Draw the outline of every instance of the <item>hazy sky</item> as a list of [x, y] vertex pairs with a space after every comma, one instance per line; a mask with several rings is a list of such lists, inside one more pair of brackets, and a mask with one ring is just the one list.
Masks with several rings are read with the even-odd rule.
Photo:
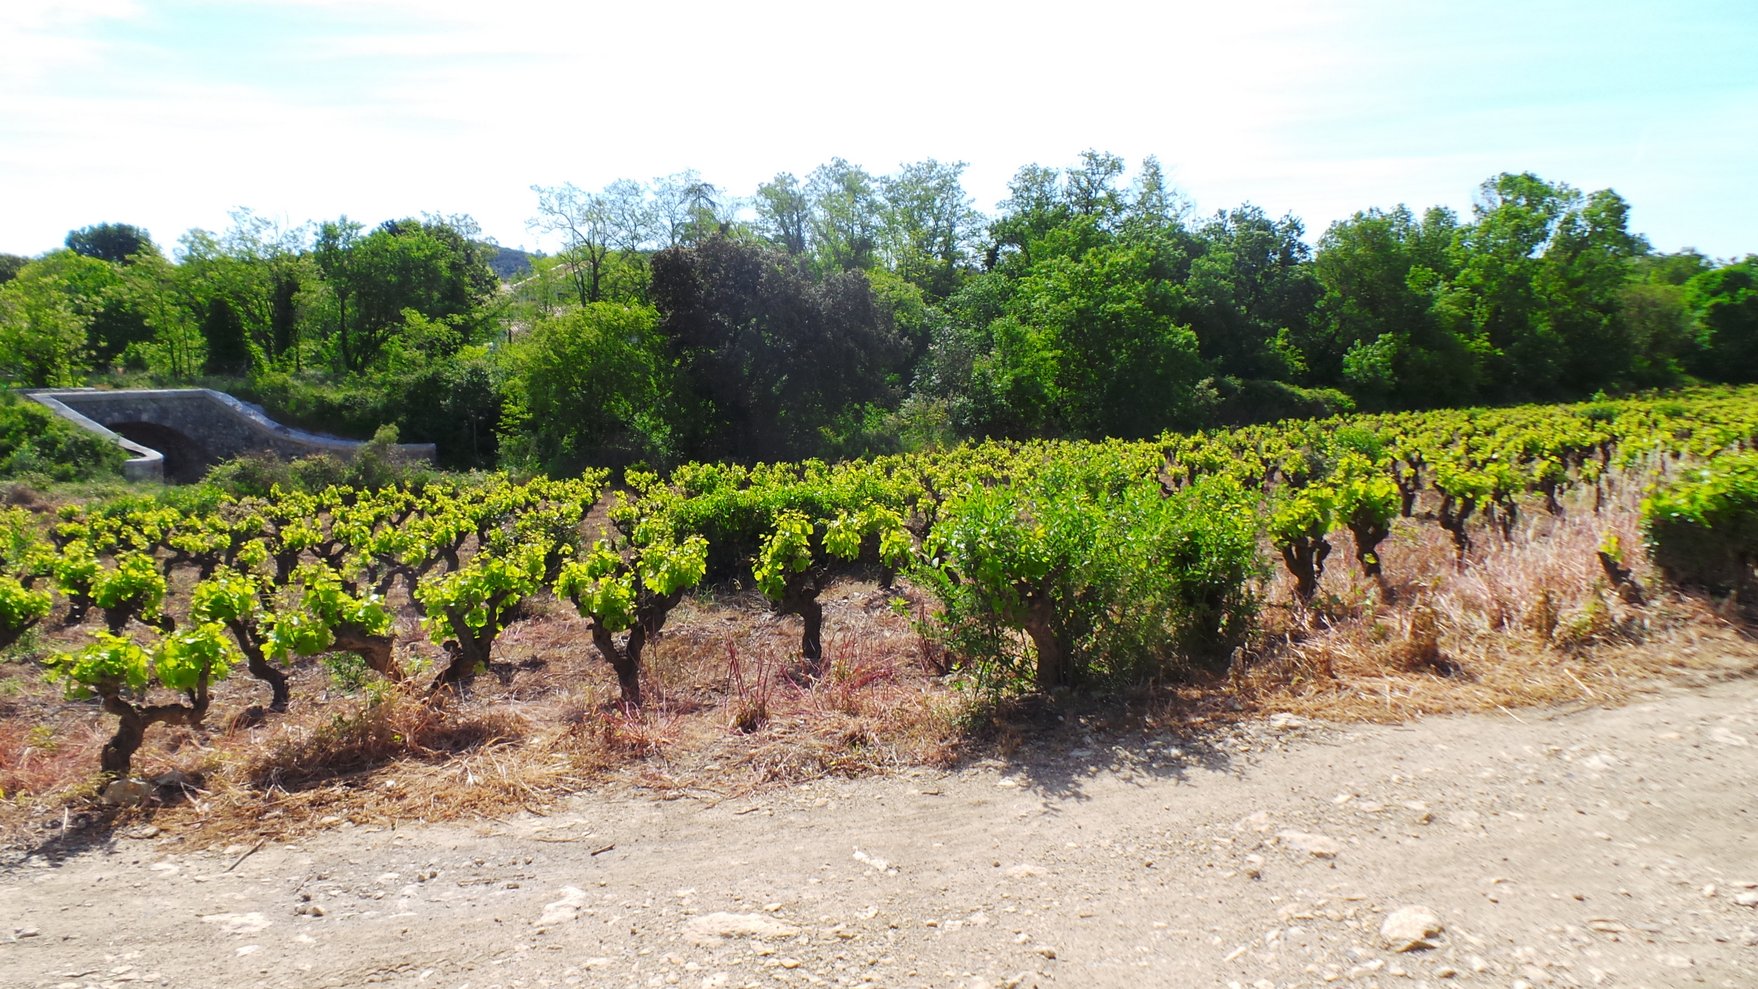
[[0, 0], [0, 251], [33, 255], [58, 247], [69, 229], [103, 221], [142, 225], [167, 249], [190, 227], [224, 230], [235, 206], [294, 223], [346, 215], [369, 224], [423, 212], [472, 214], [503, 245], [545, 247], [524, 226], [535, 210], [534, 182], [598, 188], [619, 176], [645, 180], [689, 168], [741, 196], [780, 170], [803, 175], [836, 155], [881, 174], [921, 158], [969, 162], [965, 187], [988, 213], [1022, 164], [1069, 165], [1086, 148], [1160, 158], [1171, 180], [1205, 213], [1246, 202], [1302, 217], [1311, 236], [1361, 208], [1445, 204], [1467, 213], [1477, 184], [1499, 171], [1528, 171], [1587, 190], [1613, 187], [1632, 204], [1632, 226], [1665, 251], [1691, 246], [1722, 258], [1758, 250], [1758, 5], [1751, 0], [1476, 0], [1222, 0], [1160, 3], [897, 0], [888, 3], [455, 0]]

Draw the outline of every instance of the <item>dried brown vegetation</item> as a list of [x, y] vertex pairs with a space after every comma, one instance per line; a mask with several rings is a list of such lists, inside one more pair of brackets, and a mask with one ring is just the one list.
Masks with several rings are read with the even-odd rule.
[[[143, 808], [108, 810], [94, 801], [91, 767], [108, 731], [94, 706], [65, 702], [37, 676], [32, 653], [55, 647], [54, 632], [12, 652], [0, 672], [0, 836], [14, 848], [76, 837], [82, 819], [104, 829], [145, 820], [204, 844], [354, 822], [385, 824], [533, 810], [588, 787], [619, 786], [710, 800], [802, 778], [954, 764], [971, 753], [1054, 744], [1058, 709], [1095, 712], [1105, 728], [1141, 732], [1281, 712], [1335, 720], [1394, 720], [1455, 711], [1509, 710], [1537, 704], [1612, 703], [1679, 669], [1718, 673], [1758, 668], [1758, 648], [1709, 602], [1664, 590], [1649, 571], [1636, 530], [1641, 477], [1608, 484], [1598, 512], [1589, 491], [1558, 516], [1530, 505], [1507, 536], [1479, 520], [1462, 563], [1447, 532], [1425, 518], [1402, 519], [1379, 548], [1383, 583], [1349, 566], [1331, 566], [1307, 603], [1284, 572], [1266, 581], [1261, 631], [1224, 676], [1141, 687], [1122, 697], [994, 702], [952, 688], [942, 655], [872, 583], [843, 583], [825, 593], [824, 677], [809, 679], [800, 661], [798, 619], [779, 617], [755, 594], [721, 589], [684, 602], [646, 656], [643, 709], [622, 706], [615, 677], [592, 647], [583, 621], [564, 605], [536, 599], [498, 641], [492, 672], [462, 697], [428, 697], [419, 686], [443, 658], [415, 632], [415, 614], [404, 601], [397, 658], [415, 679], [406, 684], [310, 662], [293, 669], [293, 710], [264, 714], [260, 687], [246, 678], [221, 683], [207, 727], [154, 735], [136, 760], [141, 775], [164, 783]], [[1625, 592], [1597, 556], [1609, 536], [1626, 549], [1622, 565], [1646, 593]]]

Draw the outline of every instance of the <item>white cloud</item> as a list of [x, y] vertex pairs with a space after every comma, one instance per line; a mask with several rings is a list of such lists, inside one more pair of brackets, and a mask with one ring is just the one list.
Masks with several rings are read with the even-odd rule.
[[[26, 97], [26, 87], [59, 69], [97, 64], [110, 46], [84, 32], [101, 22], [134, 19], [141, 14], [136, 0], [8, 0], [0, 6], [0, 51], [6, 54], [0, 61], [0, 86], [17, 98]], [[0, 101], [1, 110], [10, 101]]]
[[[1343, 1], [998, 3], [910, 0], [863, 6], [795, 2], [547, 3], [534, 0], [0, 0], [0, 51], [24, 53], [0, 64], [0, 250], [41, 251], [70, 227], [104, 218], [144, 223], [169, 240], [187, 226], [224, 224], [225, 210], [241, 204], [302, 219], [348, 213], [368, 222], [424, 210], [474, 213], [488, 232], [518, 244], [534, 202], [528, 186], [572, 181], [585, 187], [695, 168], [723, 189], [743, 194], [781, 169], [801, 174], [837, 155], [881, 173], [922, 157], [968, 161], [967, 190], [987, 210], [1021, 164], [1067, 165], [1086, 147], [1116, 152], [1132, 163], [1153, 153], [1205, 213], [1250, 199], [1272, 212], [1295, 211], [1316, 235], [1331, 220], [1368, 206], [1467, 204], [1474, 184], [1498, 170], [1530, 168], [1586, 188], [1615, 185], [1647, 216], [1637, 188], [1661, 189], [1668, 174], [1740, 190], [1727, 162], [1750, 160], [1751, 137], [1725, 121], [1751, 118], [1751, 85], [1721, 105], [1720, 138], [1693, 144], [1679, 121], [1716, 130], [1700, 94], [1658, 117], [1629, 94], [1671, 78], [1655, 61], [1638, 87], [1624, 84], [1655, 44], [1687, 35], [1705, 72], [1738, 63], [1738, 32], [1649, 31], [1636, 43], [1609, 13], [1581, 36], [1605, 50], [1587, 54], [1553, 30], [1570, 18], [1547, 13], [1546, 32], [1496, 48], [1505, 2], [1440, 15], [1390, 0]], [[1688, 196], [1672, 188], [1654, 201], [1670, 213]], [[1722, 216], [1751, 197], [1722, 192]]]

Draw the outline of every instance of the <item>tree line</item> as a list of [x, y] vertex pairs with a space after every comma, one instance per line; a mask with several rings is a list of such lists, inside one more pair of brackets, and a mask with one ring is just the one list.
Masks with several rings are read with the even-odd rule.
[[1132, 171], [1115, 155], [1089, 151], [1068, 167], [1022, 167], [992, 217], [979, 212], [962, 186], [963, 164], [923, 161], [881, 175], [837, 158], [803, 177], [782, 173], [740, 198], [690, 172], [592, 189], [535, 186], [532, 226], [561, 247], [505, 283], [489, 269], [497, 252], [469, 218], [431, 215], [366, 227], [345, 217], [290, 229], [241, 211], [227, 232], [189, 231], [169, 258], [137, 227], [106, 223], [70, 232], [65, 249], [34, 258], [0, 257], [0, 374], [16, 385], [218, 379], [298, 424], [366, 435], [388, 423], [406, 440], [435, 441], [451, 466], [506, 464], [570, 473], [585, 465], [859, 455], [987, 437], [1146, 437], [1162, 431], [1360, 408], [1378, 410], [1584, 396], [1758, 375], [1758, 255], [1724, 263], [1691, 251], [1660, 254], [1628, 226], [1629, 205], [1611, 189], [1588, 193], [1523, 172], [1484, 181], [1468, 217], [1440, 207], [1363, 210], [1308, 243], [1302, 222], [1248, 205], [1198, 216], [1150, 157]]

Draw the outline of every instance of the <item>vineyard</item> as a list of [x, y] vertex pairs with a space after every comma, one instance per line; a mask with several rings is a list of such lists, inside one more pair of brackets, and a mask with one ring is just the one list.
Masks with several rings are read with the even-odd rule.
[[[1164, 698], [1255, 697], [1268, 707], [1385, 690], [1386, 717], [1455, 704], [1474, 691], [1496, 705], [1523, 699], [1519, 682], [1566, 675], [1590, 695], [1614, 692], [1583, 655], [1738, 615], [1758, 560], [1758, 391], [1748, 387], [1576, 405], [1360, 416], [1163, 437], [1146, 442], [984, 444], [846, 463], [686, 464], [664, 475], [636, 470], [517, 482], [503, 475], [440, 477], [371, 491], [340, 487], [237, 498], [210, 486], [39, 510], [8, 506], [0, 516], [0, 641], [11, 658], [0, 687], [0, 787], [11, 806], [86, 800], [101, 782], [174, 765], [186, 794], [225, 778], [268, 804], [295, 788], [274, 759], [333, 764], [299, 776], [347, 787], [404, 755], [442, 764], [451, 755], [525, 746], [559, 766], [580, 737], [621, 740], [625, 761], [662, 760], [688, 715], [729, 739], [786, 731], [788, 705], [860, 711], [860, 692], [883, 680], [952, 738], [1010, 696], [1160, 689]], [[653, 666], [656, 646], [678, 636], [710, 674], [692, 686]], [[554, 647], [592, 660], [572, 665], [527, 647], [520, 664], [504, 658], [510, 628], [544, 626]], [[23, 711], [43, 699], [32, 664], [69, 699], [55, 723], [28, 727]], [[549, 665], [565, 706], [544, 708], [519, 693], [520, 675]], [[771, 655], [740, 655], [739, 622], [787, 635]], [[883, 749], [889, 722], [870, 720], [835, 744]], [[835, 589], [852, 586], [881, 608], [826, 609]], [[378, 755], [349, 761], [368, 734]]]

